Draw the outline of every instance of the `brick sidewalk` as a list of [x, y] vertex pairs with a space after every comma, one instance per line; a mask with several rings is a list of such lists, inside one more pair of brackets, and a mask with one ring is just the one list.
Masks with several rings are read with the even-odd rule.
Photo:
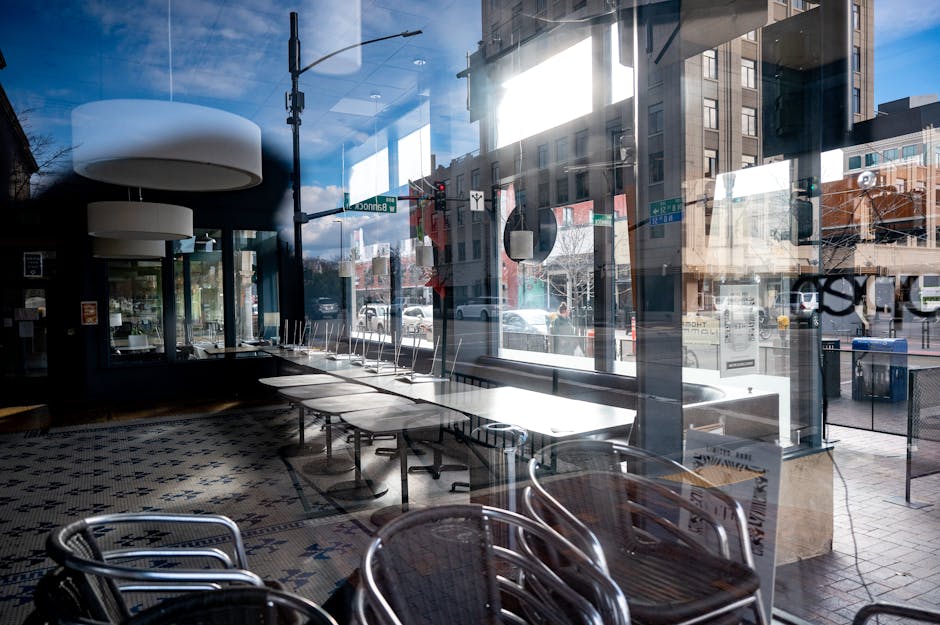
[[[906, 442], [905, 437], [831, 426], [829, 436], [834, 445], [834, 458], [838, 470], [834, 476], [834, 541], [832, 553], [778, 567], [774, 605], [819, 625], [846, 625], [862, 605], [876, 601], [892, 601], [940, 610], [940, 474], [912, 480], [911, 501], [932, 504], [917, 510], [904, 505]], [[846, 478], [844, 486], [838, 472]]]

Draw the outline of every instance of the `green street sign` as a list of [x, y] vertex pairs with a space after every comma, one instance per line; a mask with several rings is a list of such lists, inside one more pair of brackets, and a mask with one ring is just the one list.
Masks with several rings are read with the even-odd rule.
[[397, 213], [397, 196], [381, 196], [381, 195], [353, 204], [349, 205], [347, 210], [352, 211], [356, 211], [382, 213]]
[[673, 198], [669, 199], [650, 203], [650, 210], [649, 225], [663, 225], [667, 223], [678, 222], [682, 220], [682, 202], [681, 198]]

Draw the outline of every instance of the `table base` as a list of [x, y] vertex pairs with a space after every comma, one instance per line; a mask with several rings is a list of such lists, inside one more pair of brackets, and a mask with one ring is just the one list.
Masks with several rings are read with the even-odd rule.
[[303, 465], [301, 471], [308, 474], [321, 475], [337, 475], [351, 471], [355, 468], [355, 464], [351, 458], [342, 458], [332, 457], [330, 458], [322, 458], [316, 459]]
[[400, 504], [383, 507], [373, 513], [370, 517], [370, 522], [377, 527], [380, 527], [411, 510], [418, 510], [426, 508], [426, 506], [415, 504]]
[[284, 457], [291, 458], [322, 454], [326, 448], [325, 443], [313, 441], [302, 445], [295, 443], [283, 446], [279, 449], [279, 453]]
[[363, 479], [340, 482], [328, 488], [325, 492], [330, 496], [340, 499], [355, 500], [363, 500], [376, 499], [387, 493], [388, 487], [386, 483], [369, 479]]

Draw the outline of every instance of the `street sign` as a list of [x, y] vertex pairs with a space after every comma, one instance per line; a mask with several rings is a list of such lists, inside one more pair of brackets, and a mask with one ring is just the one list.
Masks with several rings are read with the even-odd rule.
[[481, 191], [475, 190], [471, 190], [469, 194], [470, 200], [470, 211], [485, 211], [485, 206], [484, 204], [485, 200], [485, 194]]
[[397, 213], [397, 196], [381, 196], [381, 195], [350, 205], [347, 210], [352, 211], [383, 213]]
[[660, 225], [673, 222], [680, 222], [682, 219], [682, 202], [681, 198], [673, 198], [659, 201], [650, 204], [650, 210], [649, 225]]
[[605, 227], [613, 227], [613, 216], [606, 214], [596, 214], [596, 213], [592, 215], [592, 222], [594, 226]]

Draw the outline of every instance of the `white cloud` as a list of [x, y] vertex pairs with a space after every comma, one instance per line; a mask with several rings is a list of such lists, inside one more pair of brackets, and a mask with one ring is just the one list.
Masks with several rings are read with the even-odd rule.
[[904, 38], [917, 33], [930, 30], [940, 25], [940, 3], [934, 2], [924, 2], [920, 0], [878, 0], [875, 4], [875, 44], [880, 45]]

